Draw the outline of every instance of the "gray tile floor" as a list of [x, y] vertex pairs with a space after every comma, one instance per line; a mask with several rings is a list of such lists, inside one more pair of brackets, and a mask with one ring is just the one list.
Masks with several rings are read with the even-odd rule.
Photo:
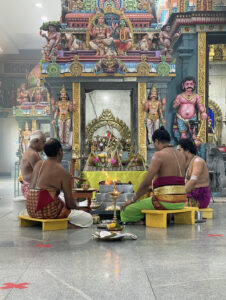
[[[167, 230], [146, 228], [141, 225], [125, 227], [125, 231], [135, 233], [138, 237], [137, 241], [125, 240], [116, 242], [99, 242], [91, 239], [92, 232], [96, 230], [96, 225], [88, 229], [83, 229], [43, 232], [38, 227], [30, 228], [19, 228], [16, 216], [21, 207], [21, 202], [13, 202], [13, 184], [11, 180], [0, 179], [0, 287], [9, 282], [16, 284], [28, 282], [27, 289], [0, 289], [0, 299], [46, 300], [67, 299], [112, 299], [159, 299], [226, 299], [226, 203], [215, 203], [211, 205], [214, 209], [214, 219], [198, 225], [170, 225]], [[37, 248], [36, 244], [51, 244], [51, 248]], [[222, 234], [224, 237], [209, 237], [208, 234]]]

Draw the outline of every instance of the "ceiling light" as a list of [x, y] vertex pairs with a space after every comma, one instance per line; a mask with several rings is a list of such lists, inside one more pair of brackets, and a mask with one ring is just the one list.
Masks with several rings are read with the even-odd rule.
[[46, 16], [42, 16], [44, 17], [41, 17], [41, 20], [45, 22], [46, 21], [48, 21], [48, 18]]
[[3, 50], [0, 46], [0, 54], [1, 52], [2, 54]]
[[36, 3], [35, 5], [36, 7], [41, 8], [42, 7], [42, 3]]

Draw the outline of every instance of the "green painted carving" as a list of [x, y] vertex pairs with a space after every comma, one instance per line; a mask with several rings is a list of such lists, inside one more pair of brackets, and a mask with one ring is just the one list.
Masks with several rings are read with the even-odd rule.
[[52, 63], [49, 64], [47, 68], [47, 71], [48, 77], [59, 77], [60, 75], [60, 65], [56, 63], [56, 57], [53, 56], [52, 59]]
[[21, 107], [17, 107], [16, 110], [16, 116], [23, 116], [23, 109], [22, 111]]
[[84, 1], [83, 2], [83, 9], [89, 11], [94, 10], [95, 6], [97, 6], [96, 1], [97, 0], [86, 0]]
[[135, 0], [124, 0], [123, 2], [124, 4], [124, 8], [125, 6], [126, 10], [131, 11], [137, 10], [138, 9], [137, 5], [137, 1]]
[[158, 77], [159, 76], [169, 76], [170, 70], [170, 66], [167, 62], [166, 64], [166, 58], [165, 56], [161, 56], [161, 61], [156, 68], [157, 70]]

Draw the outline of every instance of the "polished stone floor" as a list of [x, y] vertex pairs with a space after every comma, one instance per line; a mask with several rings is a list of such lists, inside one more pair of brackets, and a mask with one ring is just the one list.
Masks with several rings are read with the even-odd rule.
[[[146, 228], [142, 225], [126, 226], [125, 231], [138, 235], [138, 240], [126, 240], [111, 242], [103, 242], [92, 240], [91, 234], [96, 230], [96, 225], [88, 229], [76, 229], [47, 232], [43, 233], [39, 227], [27, 228], [19, 228], [16, 216], [21, 207], [22, 203], [13, 201], [13, 182], [8, 179], [0, 179], [0, 299], [30, 300], [82, 299], [112, 299], [140, 300], [159, 299], [226, 299], [226, 203], [214, 203], [210, 205], [214, 208], [214, 219], [198, 225], [171, 225], [166, 229], [160, 229]], [[20, 285], [9, 289], [2, 289], [5, 282]], [[21, 283], [28, 283], [26, 289], [19, 289]], [[52, 245], [48, 248], [36, 247], [40, 245]], [[223, 236], [208, 236], [218, 234]]]

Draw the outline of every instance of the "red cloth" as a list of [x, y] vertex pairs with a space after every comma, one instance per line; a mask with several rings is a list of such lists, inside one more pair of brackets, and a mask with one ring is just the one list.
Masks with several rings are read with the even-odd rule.
[[38, 197], [38, 201], [36, 209], [37, 212], [41, 210], [45, 207], [50, 203], [54, 201], [54, 200], [47, 190], [40, 190], [39, 193]]
[[59, 192], [58, 191], [52, 192], [47, 191], [49, 190], [41, 190], [29, 189], [27, 193], [26, 206], [29, 216], [33, 218], [46, 219], [63, 218], [67, 218], [70, 213], [70, 211], [66, 206], [64, 202], [58, 197]]

